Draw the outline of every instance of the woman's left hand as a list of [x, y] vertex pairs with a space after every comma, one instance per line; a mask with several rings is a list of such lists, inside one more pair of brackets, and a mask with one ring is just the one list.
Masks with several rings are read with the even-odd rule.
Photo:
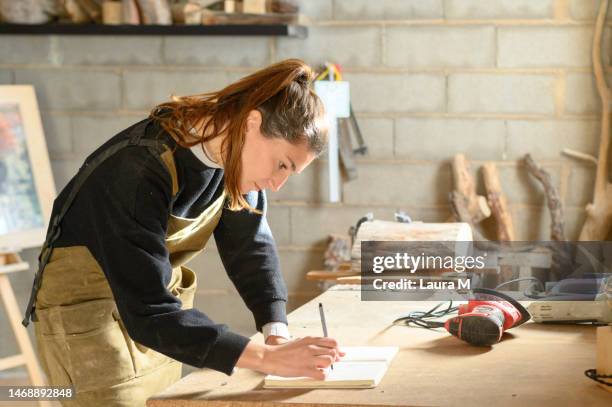
[[289, 341], [289, 339], [279, 336], [273, 335], [269, 335], [265, 342], [267, 346], [268, 345], [280, 345], [285, 343]]

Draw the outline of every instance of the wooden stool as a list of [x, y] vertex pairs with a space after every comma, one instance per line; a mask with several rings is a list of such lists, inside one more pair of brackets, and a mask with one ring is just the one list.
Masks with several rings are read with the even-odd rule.
[[[16, 367], [25, 365], [32, 385], [37, 386], [43, 386], [46, 384], [31, 343], [26, 328], [21, 324], [22, 314], [20, 310], [9, 279], [8, 273], [27, 270], [29, 267], [28, 263], [22, 261], [18, 254], [14, 253], [8, 254], [0, 254], [0, 298], [7, 312], [7, 316], [20, 349], [21, 353], [8, 357], [0, 358], [0, 371], [10, 369]], [[47, 401], [39, 401], [39, 406], [51, 406], [52, 404]]]

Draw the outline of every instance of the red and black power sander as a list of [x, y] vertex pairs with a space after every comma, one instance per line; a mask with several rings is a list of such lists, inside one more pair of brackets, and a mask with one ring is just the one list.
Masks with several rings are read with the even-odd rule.
[[[473, 345], [480, 346], [490, 346], [500, 341], [504, 331], [527, 322], [531, 317], [528, 311], [514, 299], [504, 294], [494, 290], [481, 288], [476, 288], [472, 291], [474, 299], [469, 299], [468, 303], [453, 307], [451, 301], [447, 308], [438, 310], [443, 303], [426, 312], [413, 312], [404, 317], [398, 318], [394, 323], [412, 324], [429, 329], [443, 327], [451, 334]], [[441, 317], [458, 311], [458, 316], [453, 317], [444, 322], [432, 321], [428, 319]]]

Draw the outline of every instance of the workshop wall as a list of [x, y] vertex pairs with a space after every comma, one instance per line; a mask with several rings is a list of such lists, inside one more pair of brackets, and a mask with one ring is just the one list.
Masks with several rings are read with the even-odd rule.
[[[600, 108], [591, 71], [590, 49], [598, 1], [584, 0], [430, 0], [302, 0], [302, 12], [313, 20], [307, 39], [256, 37], [209, 37], [1, 36], [0, 41], [0, 83], [35, 85], [58, 190], [64, 186], [90, 152], [115, 133], [146, 116], [150, 108], [173, 94], [192, 94], [217, 89], [265, 65], [288, 57], [298, 57], [317, 67], [327, 60], [341, 64], [351, 85], [352, 101], [371, 154], [358, 160], [359, 178], [343, 185], [341, 204], [326, 204], [327, 176], [325, 157], [309, 167], [302, 175], [292, 177], [279, 193], [270, 193], [269, 220], [279, 246], [281, 260], [294, 307], [315, 295], [317, 287], [303, 278], [307, 270], [322, 267], [323, 246], [329, 233], [343, 233], [363, 214], [372, 210], [377, 218], [390, 219], [398, 208], [406, 211], [414, 220], [445, 221], [449, 215], [447, 196], [452, 187], [449, 159], [460, 151], [473, 160], [474, 173], [488, 159], [498, 164], [503, 189], [507, 195], [520, 239], [548, 238], [549, 219], [541, 186], [530, 178], [518, 159], [529, 152], [551, 173], [566, 207], [567, 235], [576, 239], [593, 186], [595, 167], [560, 156], [564, 147], [595, 155], [598, 144], [598, 112]], [[216, 319], [243, 333], [253, 333], [254, 327], [249, 314], [223, 272], [214, 247], [192, 263], [200, 278], [196, 304]], [[32, 273], [17, 273], [12, 279], [23, 307], [27, 299]], [[13, 343], [5, 330], [0, 331], [0, 344]], [[37, 252], [31, 250], [25, 254], [33, 266]], [[609, 65], [610, 54], [605, 52], [605, 65]], [[0, 313], [0, 326], [7, 325]]]

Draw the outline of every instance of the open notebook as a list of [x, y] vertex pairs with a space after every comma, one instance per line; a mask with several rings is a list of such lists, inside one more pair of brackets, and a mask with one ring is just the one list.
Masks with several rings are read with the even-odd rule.
[[284, 377], [269, 375], [264, 378], [264, 388], [371, 388], [377, 386], [385, 374], [390, 363], [398, 351], [398, 347], [345, 347], [341, 349], [347, 353], [340, 362], [335, 362], [332, 369], [327, 369], [327, 376], [325, 380], [319, 380], [303, 377]]

